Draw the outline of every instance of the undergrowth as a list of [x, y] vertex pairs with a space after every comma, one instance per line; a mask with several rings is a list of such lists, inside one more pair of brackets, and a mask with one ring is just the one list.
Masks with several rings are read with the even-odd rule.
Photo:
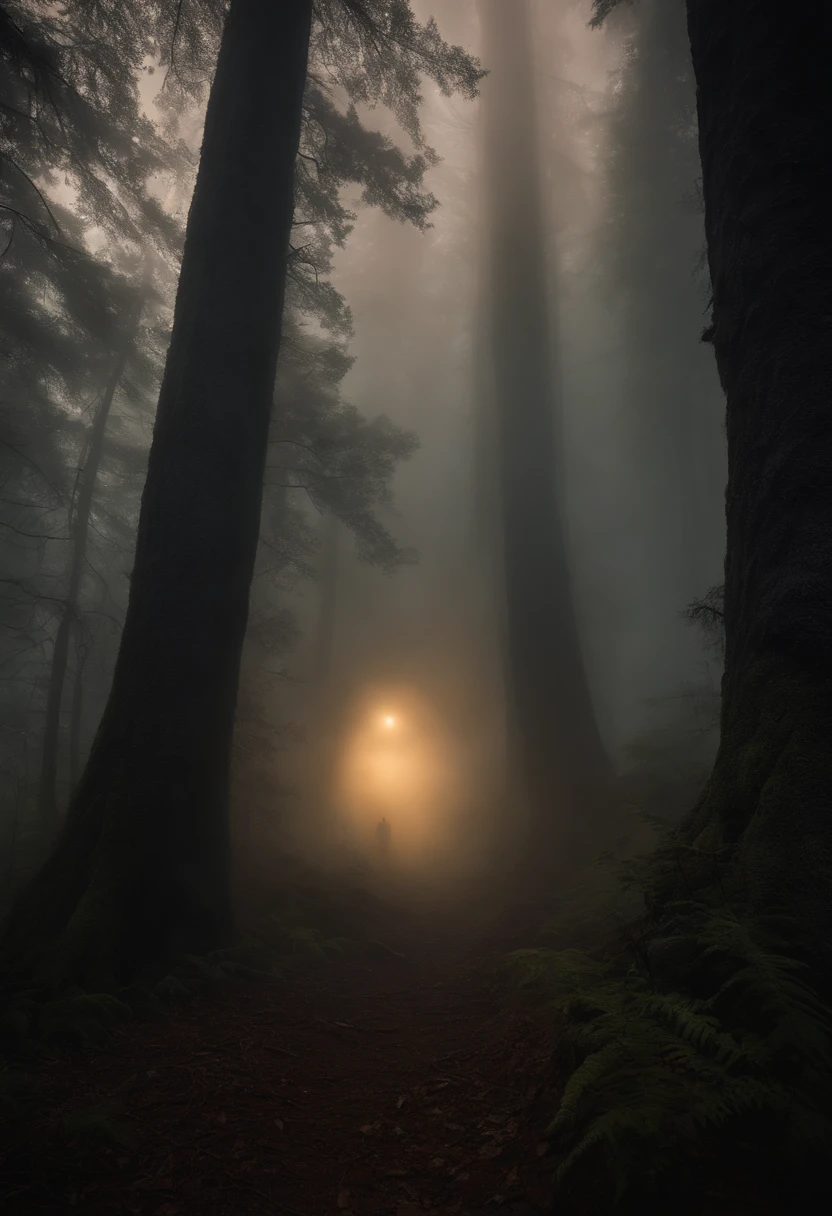
[[[135, 983], [112, 992], [91, 993], [75, 986], [48, 998], [36, 991], [13, 993], [0, 1011], [0, 1066], [18, 1070], [33, 1065], [44, 1052], [90, 1048], [104, 1041], [115, 1031], [133, 1019], [157, 1016], [184, 1006], [202, 994], [236, 980], [279, 981], [295, 970], [316, 963], [327, 962], [344, 952], [348, 942], [326, 936], [318, 928], [276, 920], [267, 942], [252, 940], [202, 956], [187, 956], [170, 972], [144, 976]], [[10, 1073], [0, 1071], [0, 1118], [14, 1106], [12, 1092], [4, 1093], [2, 1078]]]
[[[561, 1030], [554, 1065], [563, 1090], [560, 1105], [548, 1131], [558, 1158], [556, 1181], [562, 1197], [578, 1196], [585, 1210], [641, 1209], [711, 1184], [726, 1159], [747, 1163], [752, 1173], [788, 1179], [814, 1196], [832, 1140], [832, 1014], [820, 999], [793, 942], [793, 923], [783, 915], [754, 915], [731, 895], [730, 866], [713, 857], [692, 859], [714, 870], [714, 882], [683, 899], [652, 906], [655, 889], [667, 886], [668, 867], [678, 867], [682, 891], [690, 852], [669, 833], [653, 856], [626, 861], [606, 899], [606, 942], [583, 949], [556, 949], [549, 945], [515, 952], [504, 961], [504, 978], [546, 1002]], [[633, 900], [640, 892], [650, 909], [633, 916]], [[563, 940], [563, 926], [552, 926], [550, 940]]]

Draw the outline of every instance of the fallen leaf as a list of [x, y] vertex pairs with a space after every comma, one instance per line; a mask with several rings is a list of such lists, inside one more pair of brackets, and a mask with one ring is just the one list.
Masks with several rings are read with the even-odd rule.
[[280, 1131], [284, 1131], [284, 1121], [280, 1118], [275, 1118], [274, 1122], [276, 1126]]
[[349, 1191], [344, 1189], [343, 1189], [338, 1192], [337, 1201], [337, 1205], [339, 1209], [346, 1209], [350, 1207]]
[[438, 1169], [443, 1167], [445, 1163], [444, 1159], [438, 1157], [431, 1160], [430, 1164], [432, 1168]]
[[507, 1174], [505, 1181], [507, 1186], [512, 1187], [518, 1184], [519, 1178], [517, 1167], [515, 1167]]
[[407, 1100], [407, 1095], [402, 1095], [397, 1101], [396, 1106], [400, 1111]]
[[372, 1124], [368, 1124], [360, 1127], [361, 1134], [367, 1135], [371, 1133], [374, 1129]]

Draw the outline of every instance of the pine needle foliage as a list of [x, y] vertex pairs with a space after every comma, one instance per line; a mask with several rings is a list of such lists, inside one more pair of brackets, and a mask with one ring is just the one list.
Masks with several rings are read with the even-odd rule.
[[624, 4], [632, 4], [634, 0], [593, 0], [593, 14], [589, 23], [591, 27], [596, 28], [601, 26], [614, 9]]
[[[560, 1158], [556, 1178], [563, 1193], [603, 1192], [605, 1204], [627, 1209], [679, 1189], [682, 1178], [702, 1176], [700, 1163], [728, 1150], [738, 1158], [753, 1142], [756, 1166], [814, 1179], [832, 1142], [832, 1014], [813, 988], [810, 970], [792, 946], [793, 922], [781, 915], [760, 916], [724, 897], [724, 886], [717, 883], [713, 900], [691, 898], [664, 904], [661, 917], [628, 924], [607, 948], [585, 951], [542, 947], [517, 951], [504, 960], [504, 979], [535, 994], [551, 1008], [562, 1031], [553, 1065], [564, 1084], [560, 1105], [548, 1131]], [[626, 863], [623, 884], [638, 885], [668, 864], [671, 848], [667, 841], [654, 857]]]

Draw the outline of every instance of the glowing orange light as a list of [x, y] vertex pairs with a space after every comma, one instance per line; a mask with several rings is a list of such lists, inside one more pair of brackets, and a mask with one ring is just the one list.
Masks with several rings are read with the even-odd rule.
[[396, 720], [394, 716], [390, 715], [386, 715], [383, 720], [384, 727], [388, 729], [392, 729], [396, 724]]

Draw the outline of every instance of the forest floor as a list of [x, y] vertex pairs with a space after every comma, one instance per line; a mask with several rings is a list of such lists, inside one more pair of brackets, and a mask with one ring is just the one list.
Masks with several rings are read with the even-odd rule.
[[[7, 1216], [64, 1216], [77, 1210], [93, 1216], [376, 1216], [540, 1216], [551, 1212], [556, 1162], [544, 1133], [559, 1103], [553, 1068], [554, 1029], [544, 1014], [494, 988], [495, 966], [508, 950], [534, 941], [529, 925], [478, 920], [471, 908], [423, 899], [388, 903], [342, 958], [295, 967], [280, 979], [236, 980], [210, 989], [177, 1011], [123, 1026], [98, 1049], [40, 1060], [26, 1115], [0, 1143], [0, 1210]], [[729, 1165], [698, 1194], [677, 1194], [674, 1211], [701, 1216], [778, 1216], [796, 1209]], [[568, 1212], [596, 1216], [597, 1204], [576, 1199]]]
[[0, 1149], [0, 1206], [5, 1213], [132, 1213], [147, 1216], [325, 1216], [425, 1216], [479, 1216], [499, 1211], [525, 1216], [544, 1210], [552, 1190], [553, 1163], [541, 1134], [557, 1103], [544, 1082], [551, 1057], [550, 1033], [525, 1010], [507, 1010], [488, 984], [497, 958], [513, 942], [440, 909], [412, 907], [385, 924], [383, 943], [333, 962], [302, 969], [288, 981], [232, 982], [163, 1019], [132, 1023], [90, 1054], [47, 1060], [36, 1074], [35, 1119]]

